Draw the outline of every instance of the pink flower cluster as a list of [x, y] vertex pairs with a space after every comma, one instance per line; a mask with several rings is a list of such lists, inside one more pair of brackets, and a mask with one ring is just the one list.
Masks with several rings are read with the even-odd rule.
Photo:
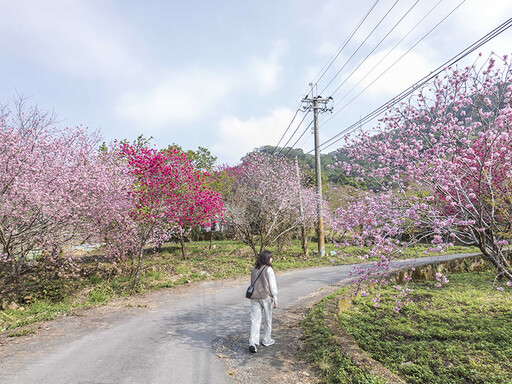
[[[445, 75], [435, 79], [408, 102], [390, 110], [378, 127], [348, 139], [345, 150], [350, 160], [345, 164], [340, 164], [350, 176], [362, 178], [377, 186], [374, 191], [364, 191], [345, 202], [335, 215], [334, 227], [342, 237], [340, 242], [370, 247], [365, 257], [375, 260], [370, 266], [356, 270], [360, 282], [385, 272], [393, 258], [399, 256], [403, 247], [419, 243], [431, 243], [428, 253], [439, 250], [454, 243], [478, 246], [486, 260], [493, 264], [499, 274], [512, 281], [512, 272], [508, 266], [503, 248], [512, 236], [510, 225], [512, 218], [512, 111], [510, 104], [512, 92], [512, 71], [509, 59], [492, 57], [483, 67], [447, 68]], [[497, 69], [497, 60], [501, 60], [501, 67]], [[438, 284], [445, 283], [442, 277]]]

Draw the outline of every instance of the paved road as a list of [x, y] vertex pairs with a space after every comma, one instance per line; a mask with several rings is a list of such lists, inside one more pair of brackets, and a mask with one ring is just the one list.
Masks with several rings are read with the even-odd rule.
[[[24, 340], [19, 344], [0, 347], [0, 383], [49, 383], [53, 384], [86, 383], [202, 383], [233, 383], [232, 379], [227, 375], [225, 361], [219, 359], [212, 346], [215, 340], [235, 334], [248, 336], [250, 303], [243, 297], [248, 281], [243, 280], [197, 283], [186, 289], [176, 290], [171, 289], [159, 292], [156, 297], [148, 296], [148, 306], [141, 308], [119, 308], [114, 315], [109, 314], [107, 309], [98, 309], [98, 318], [91, 319], [90, 314], [83, 317], [77, 316], [61, 319], [51, 323], [49, 332], [39, 334]], [[331, 266], [277, 273], [280, 306], [273, 316], [278, 317], [315, 291], [325, 286], [348, 283], [351, 266]], [[458, 255], [417, 259], [415, 265], [468, 256]], [[406, 262], [400, 262], [400, 266], [404, 267]]]

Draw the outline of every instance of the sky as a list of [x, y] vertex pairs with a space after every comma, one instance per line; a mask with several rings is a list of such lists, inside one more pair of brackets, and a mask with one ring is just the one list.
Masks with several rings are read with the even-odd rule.
[[[205, 146], [223, 164], [236, 165], [247, 152], [264, 145], [293, 144], [307, 152], [313, 148], [313, 135], [307, 125], [311, 120], [311, 114], [305, 117], [303, 126], [297, 127], [304, 114], [300, 112], [284, 136], [311, 83], [317, 83], [315, 96], [332, 97], [333, 115], [320, 115], [320, 143], [332, 137], [422, 78], [512, 16], [512, 2], [501, 0], [322, 0], [199, 1], [149, 0], [0, 0], [0, 104], [11, 104], [20, 97], [44, 110], [54, 110], [61, 126], [85, 125], [100, 132], [105, 141], [153, 137], [153, 143], [162, 149], [174, 143], [187, 150]], [[512, 53], [512, 27], [460, 63], [473, 64], [481, 51], [485, 60], [491, 51], [501, 56]], [[337, 51], [338, 56], [322, 77], [318, 79]], [[370, 9], [369, 14], [351, 39], [347, 40]], [[456, 10], [431, 32], [427, 33], [458, 6]], [[322, 150], [330, 153], [334, 146]]]

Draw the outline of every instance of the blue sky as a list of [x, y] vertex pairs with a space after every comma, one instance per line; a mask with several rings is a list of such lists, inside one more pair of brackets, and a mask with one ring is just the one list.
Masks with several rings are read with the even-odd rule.
[[[60, 0], [0, 0], [0, 103], [9, 103], [21, 94], [45, 110], [55, 110], [62, 125], [84, 125], [100, 131], [107, 142], [116, 139], [135, 139], [138, 135], [153, 136], [159, 148], [175, 143], [186, 149], [208, 147], [221, 163], [236, 164], [244, 154], [259, 146], [277, 144], [311, 82], [350, 34], [376, 0], [347, 1], [341, 0], [308, 1], [304, 0], [254, 1]], [[407, 87], [512, 16], [512, 2], [497, 0], [466, 0], [454, 13], [357, 99], [321, 127], [321, 141], [331, 137]], [[333, 95], [334, 101], [348, 100], [412, 46], [462, 0], [445, 0], [366, 78], [351, 93], [347, 93], [439, 0], [399, 0], [391, 10], [397, 0], [379, 0], [374, 9], [318, 85], [320, 92], [346, 62], [346, 66], [321, 96], [327, 97], [345, 80], [343, 87]], [[492, 50], [501, 55], [512, 53], [512, 29], [502, 34], [482, 50], [484, 57]], [[412, 6], [408, 14], [372, 54], [371, 50]], [[309, 131], [299, 143], [308, 152], [314, 143]], [[355, 54], [356, 50], [390, 8], [389, 14]], [[369, 57], [351, 77], [347, 77], [367, 56]], [[473, 54], [465, 63], [476, 60]], [[298, 133], [289, 143], [295, 143]]]

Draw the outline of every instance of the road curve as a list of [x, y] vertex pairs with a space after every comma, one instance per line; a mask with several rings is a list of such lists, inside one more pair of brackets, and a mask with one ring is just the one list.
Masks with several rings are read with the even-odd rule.
[[[10, 384], [45, 383], [58, 384], [81, 383], [85, 384], [100, 383], [185, 383], [232, 383], [233, 379], [226, 374], [226, 364], [211, 347], [214, 341], [234, 334], [248, 337], [250, 304], [244, 296], [248, 278], [226, 281], [201, 282], [182, 289], [170, 289], [144, 296], [140, 300], [147, 300], [147, 305], [116, 308], [114, 313], [106, 307], [89, 311], [87, 315], [63, 318], [49, 323], [47, 332], [38, 332], [34, 335], [0, 347], [0, 383]], [[321, 267], [277, 273], [279, 293], [279, 307], [273, 314], [277, 319], [320, 288], [348, 283], [352, 265]], [[396, 262], [396, 267], [412, 266], [474, 255], [470, 254], [432, 257]]]

